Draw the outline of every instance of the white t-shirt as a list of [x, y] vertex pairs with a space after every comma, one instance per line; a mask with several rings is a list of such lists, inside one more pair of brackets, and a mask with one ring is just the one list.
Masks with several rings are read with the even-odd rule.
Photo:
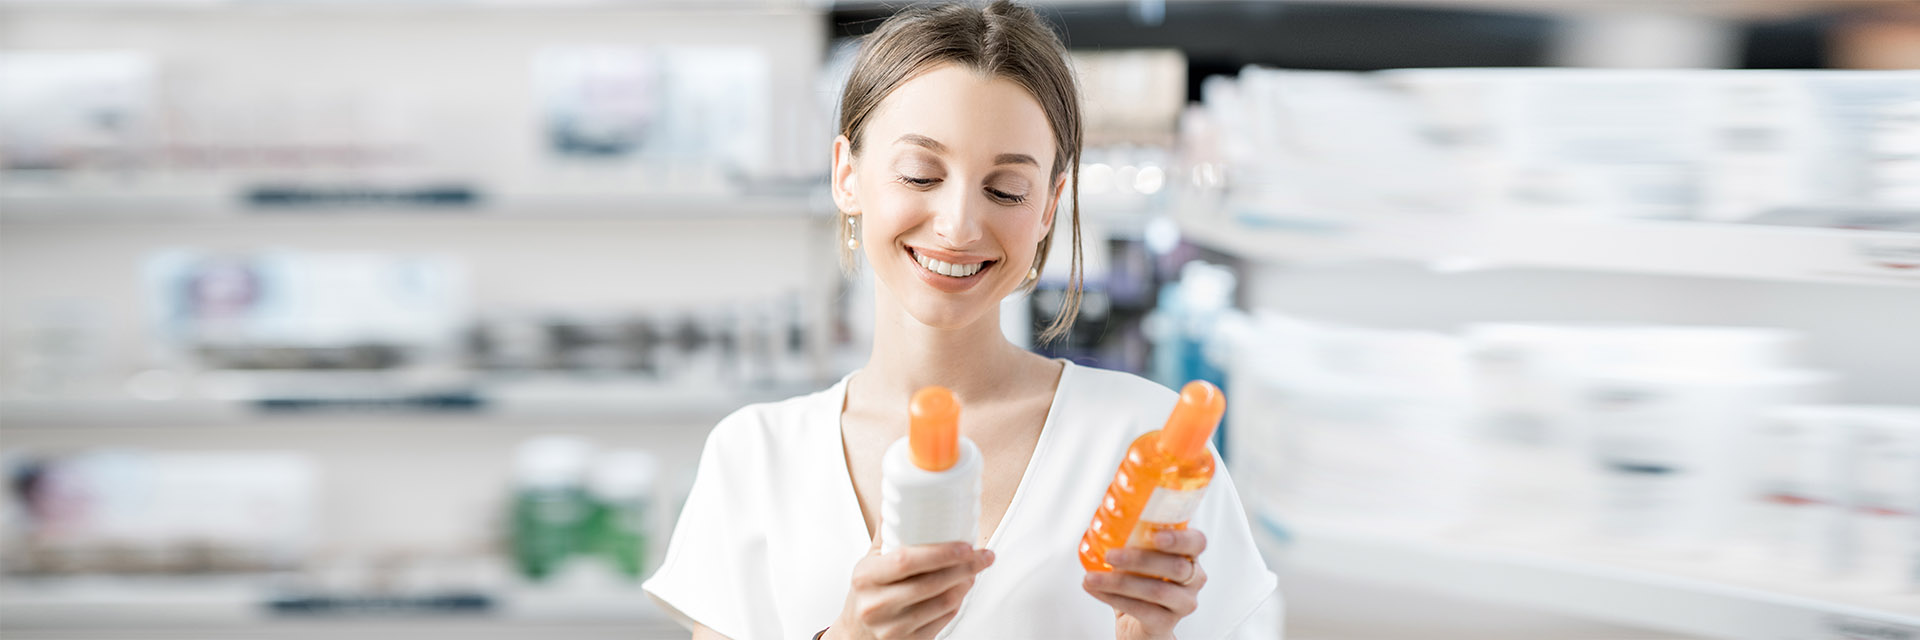
[[[843, 608], [853, 567], [872, 545], [846, 467], [839, 422], [847, 382], [843, 380], [822, 392], [743, 408], [723, 420], [709, 435], [693, 485], [660, 569], [643, 586], [685, 624], [695, 621], [734, 640], [805, 639], [830, 624]], [[996, 639], [1113, 638], [1114, 610], [1083, 591], [1077, 547], [1129, 444], [1142, 433], [1160, 428], [1178, 398], [1174, 391], [1134, 375], [1065, 364], [1035, 449], [1008, 508], [986, 545], [996, 553], [995, 564], [980, 574], [957, 615], [939, 637]], [[1220, 464], [1189, 526], [1207, 534], [1208, 547], [1198, 559], [1209, 575], [1196, 611], [1174, 629], [1181, 640], [1215, 640], [1229, 636], [1258, 609], [1271, 613], [1280, 608], [1275, 576], [1258, 555], [1240, 499], [1224, 464]]]

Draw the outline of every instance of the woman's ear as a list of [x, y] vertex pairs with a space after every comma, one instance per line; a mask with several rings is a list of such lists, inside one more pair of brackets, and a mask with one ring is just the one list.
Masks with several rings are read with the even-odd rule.
[[853, 166], [853, 160], [850, 140], [845, 135], [836, 136], [833, 147], [833, 160], [830, 189], [833, 200], [840, 212], [846, 215], [859, 215], [860, 209], [855, 194], [857, 179]]
[[1057, 177], [1048, 202], [1043, 214], [1043, 238], [1051, 230], [1059, 204], [1064, 200], [1068, 182], [1068, 174], [1064, 172]]

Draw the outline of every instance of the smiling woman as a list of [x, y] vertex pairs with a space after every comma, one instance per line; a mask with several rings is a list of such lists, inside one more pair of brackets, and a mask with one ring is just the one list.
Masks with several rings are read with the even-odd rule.
[[[840, 134], [833, 145], [832, 196], [842, 215], [843, 265], [862, 255], [875, 276], [873, 353], [867, 364], [821, 393], [741, 409], [713, 429], [662, 568], [645, 584], [649, 594], [702, 638], [1022, 638], [1215, 639], [1270, 630], [1279, 605], [1275, 578], [1258, 555], [1231, 477], [1220, 468], [1186, 530], [1170, 531], [1150, 547], [1116, 550], [1105, 559], [1116, 570], [1088, 572], [1078, 560], [1079, 540], [1130, 442], [1159, 426], [1175, 403], [1174, 391], [1134, 376], [1047, 359], [1009, 343], [1001, 330], [999, 308], [1005, 297], [1032, 286], [1045, 264], [1064, 200], [1074, 245], [1071, 282], [1080, 284], [1077, 213], [1070, 190], [1081, 147], [1079, 98], [1059, 40], [1030, 10], [1005, 2], [983, 7], [939, 6], [912, 8], [888, 20], [865, 42], [843, 96]], [[959, 429], [981, 452], [978, 540], [879, 550], [882, 457], [907, 432], [909, 397], [929, 385], [949, 388], [960, 406]], [[1070, 324], [1078, 298], [1072, 296], [1045, 337], [1059, 336]]]
[[[892, 147], [916, 147], [926, 154], [890, 161], [903, 185], [930, 189], [943, 182], [948, 163], [961, 159], [942, 138], [927, 131], [901, 131], [895, 138], [886, 134], [886, 111], [934, 108], [995, 130], [997, 125], [1027, 124], [1029, 131], [997, 130], [996, 140], [944, 138], [991, 154], [991, 167], [1011, 170], [983, 175], [982, 193], [1003, 205], [1044, 205], [1043, 231], [1026, 269], [1002, 269], [1026, 276], [1017, 287], [1030, 290], [1044, 270], [1054, 237], [1051, 219], [1067, 185], [1077, 181], [1083, 132], [1078, 92], [1058, 38], [1025, 8], [997, 5], [965, 16], [959, 7], [907, 13], [888, 21], [867, 41], [841, 96], [839, 138], [835, 143], [836, 182], [871, 140], [892, 141]], [[1073, 325], [1081, 294], [1081, 245], [1077, 193], [1065, 192], [1071, 247], [1069, 286], [1061, 308], [1040, 339], [1055, 340]], [[842, 203], [841, 237], [859, 238], [859, 214]], [[899, 88], [929, 75], [941, 86], [918, 89], [918, 96], [900, 96]], [[965, 72], [978, 85], [1006, 85], [989, 88], [993, 95], [977, 95], [953, 76]], [[843, 267], [853, 270], [858, 239], [841, 253]], [[1040, 147], [985, 151], [995, 143]], [[923, 121], [960, 123], [950, 118], [926, 117]], [[964, 105], [940, 99], [955, 96], [969, 103]]]
[[[901, 84], [861, 121], [863, 127], [836, 141], [835, 193], [851, 229], [860, 231], [856, 238], [886, 291], [919, 319], [938, 326], [961, 326], [977, 320], [970, 313], [997, 311], [997, 306], [951, 299], [955, 293], [996, 300], [1033, 283], [1041, 266], [1067, 175], [1041, 167], [1044, 159], [1051, 168], [1057, 155], [1048, 119], [1040, 103], [1019, 84], [954, 63], [940, 63]], [[894, 286], [917, 278], [935, 291]], [[892, 141], [864, 151], [857, 139]]]

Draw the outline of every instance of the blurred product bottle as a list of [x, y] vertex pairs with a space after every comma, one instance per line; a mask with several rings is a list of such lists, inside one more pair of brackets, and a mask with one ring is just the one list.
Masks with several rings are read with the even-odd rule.
[[1897, 209], [1906, 209], [1908, 217], [1914, 215], [1915, 204], [1920, 202], [1920, 91], [1913, 90], [1910, 84], [1904, 96], [1884, 96], [1887, 100], [1877, 105], [1866, 119], [1863, 162], [1866, 171], [1863, 200]]
[[1211, 383], [1193, 380], [1185, 386], [1164, 428], [1142, 435], [1133, 442], [1079, 546], [1079, 559], [1087, 571], [1110, 571], [1114, 568], [1105, 559], [1107, 552], [1120, 547], [1152, 548], [1151, 536], [1159, 531], [1184, 529], [1196, 509], [1214, 472], [1215, 460], [1205, 446], [1226, 410], [1223, 393]]
[[585, 536], [587, 548], [609, 562], [616, 571], [630, 580], [639, 580], [647, 569], [649, 520], [653, 505], [652, 493], [657, 464], [653, 455], [641, 450], [615, 450], [602, 455], [595, 461], [588, 487], [592, 503], [592, 511]]
[[518, 447], [515, 485], [512, 503], [512, 547], [516, 563], [523, 575], [531, 580], [542, 580], [552, 575], [580, 548], [593, 507], [583, 484], [593, 447], [584, 439], [566, 436], [546, 436], [528, 440]]
[[1920, 406], [1857, 406], [1848, 408], [1849, 438], [1849, 468], [1846, 530], [1850, 535], [1843, 545], [1847, 555], [1843, 562], [1851, 577], [1874, 588], [1889, 591], [1910, 591], [1920, 587]]
[[1583, 451], [1587, 440], [1576, 420], [1581, 377], [1602, 355], [1609, 329], [1592, 326], [1520, 323], [1481, 323], [1467, 326], [1463, 336], [1470, 370], [1470, 424], [1477, 458], [1473, 474], [1475, 517], [1504, 528], [1535, 530], [1552, 536], [1577, 519], [1576, 506], [1587, 492]]
[[1250, 322], [1229, 324], [1225, 343], [1234, 349], [1228, 381], [1243, 392], [1236, 395], [1231, 462], [1237, 482], [1253, 488], [1250, 501], [1293, 518], [1328, 519], [1400, 531], [1450, 526], [1466, 515], [1476, 460], [1466, 433], [1468, 363], [1465, 347], [1456, 337], [1431, 331], [1387, 330], [1325, 324], [1264, 312]]
[[1751, 434], [1748, 480], [1747, 528], [1755, 534], [1761, 561], [1786, 573], [1822, 577], [1834, 575], [1844, 564], [1843, 552], [1848, 428], [1846, 406], [1796, 405], [1774, 409], [1755, 425]]
[[1216, 383], [1225, 375], [1206, 358], [1203, 347], [1211, 336], [1216, 320], [1231, 309], [1238, 278], [1229, 268], [1196, 261], [1182, 265], [1180, 279], [1163, 285], [1158, 295], [1158, 303], [1148, 321], [1149, 326], [1146, 330], [1156, 346], [1149, 374], [1153, 380], [1169, 385], [1185, 380], [1201, 379]]
[[1704, 86], [1710, 111], [1700, 174], [1700, 218], [1719, 221], [1736, 221], [1777, 208], [1835, 199], [1828, 181], [1819, 180], [1819, 166], [1839, 163], [1830, 155], [1837, 145], [1823, 125], [1805, 81], [1793, 74], [1714, 75]]

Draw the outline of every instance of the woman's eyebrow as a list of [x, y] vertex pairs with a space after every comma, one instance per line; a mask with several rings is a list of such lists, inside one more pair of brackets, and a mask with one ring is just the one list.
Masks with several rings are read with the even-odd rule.
[[[895, 144], [906, 144], [923, 147], [938, 154], [946, 154], [949, 150], [943, 143], [926, 136], [918, 134], [909, 133], [903, 135], [896, 139]], [[1034, 157], [1028, 154], [1014, 153], [1003, 153], [995, 156], [994, 165], [1023, 164], [1039, 167], [1038, 162]]]
[[896, 140], [895, 144], [899, 144], [903, 143], [923, 147], [932, 151], [938, 154], [945, 154], [948, 150], [946, 146], [938, 141], [922, 135], [909, 133], [901, 136]]
[[996, 166], [1010, 164], [1024, 164], [1031, 165], [1035, 167], [1039, 166], [1036, 159], [1030, 155], [1026, 154], [1012, 153], [996, 155], [994, 163]]

